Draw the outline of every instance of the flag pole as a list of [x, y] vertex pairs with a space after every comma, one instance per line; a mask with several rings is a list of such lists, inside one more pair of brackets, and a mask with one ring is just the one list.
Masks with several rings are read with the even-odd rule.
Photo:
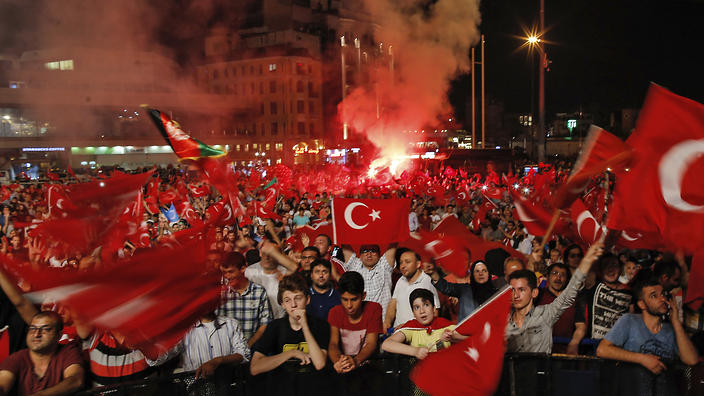
[[560, 213], [560, 209], [556, 208], [553, 213], [553, 216], [544, 236], [541, 243], [539, 247], [541, 251], [542, 250], [546, 244], [547, 241], [551, 235], [554, 228], [559, 218]]

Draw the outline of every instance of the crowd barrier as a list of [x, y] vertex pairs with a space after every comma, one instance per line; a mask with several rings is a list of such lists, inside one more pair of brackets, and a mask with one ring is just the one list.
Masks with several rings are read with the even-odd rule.
[[[281, 379], [264, 376], [251, 377], [247, 365], [224, 366], [219, 368], [213, 377], [207, 380], [194, 378], [194, 372], [189, 372], [162, 376], [81, 391], [80, 396], [146, 396], [157, 395], [180, 396], [218, 396], [222, 395], [261, 396], [277, 393], [271, 391], [271, 385], [278, 385], [279, 393], [289, 395], [323, 395], [402, 396], [420, 394], [409, 380], [408, 375], [416, 360], [403, 356], [384, 354], [371, 359], [353, 375], [338, 375], [328, 368], [321, 372], [313, 373], [300, 372], [300, 366], [294, 362], [287, 363], [285, 369], [294, 375], [281, 384]], [[656, 376], [639, 365], [606, 360], [587, 356], [579, 356], [531, 354], [507, 354], [504, 363], [502, 376], [496, 395], [503, 396], [561, 395], [590, 396], [644, 396], [667, 395], [689, 396], [704, 394], [704, 365], [689, 367], [679, 364], [670, 364], [667, 372]]]

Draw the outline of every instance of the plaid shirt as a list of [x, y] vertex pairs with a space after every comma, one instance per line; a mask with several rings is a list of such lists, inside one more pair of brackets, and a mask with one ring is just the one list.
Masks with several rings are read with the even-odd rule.
[[377, 263], [371, 270], [364, 266], [360, 258], [354, 253], [347, 262], [343, 264], [344, 271], [354, 271], [359, 273], [363, 276], [366, 295], [365, 301], [372, 301], [380, 304], [382, 308], [382, 318], [385, 318], [387, 308], [391, 299], [392, 277], [393, 268], [389, 265], [385, 255], [382, 255]]
[[263, 287], [250, 281], [246, 290], [241, 294], [224, 284], [221, 295], [221, 304], [217, 311], [217, 315], [237, 319], [241, 327], [245, 340], [249, 340], [254, 334], [260, 326], [270, 323], [273, 319], [273, 315], [266, 291]]

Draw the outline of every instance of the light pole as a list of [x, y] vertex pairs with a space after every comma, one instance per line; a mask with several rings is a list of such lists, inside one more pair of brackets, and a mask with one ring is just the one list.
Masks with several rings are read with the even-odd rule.
[[[545, 70], [548, 64], [543, 42], [543, 41], [539, 36], [534, 34], [527, 38], [527, 44], [530, 50], [534, 48], [538, 51], [539, 57], [539, 77], [538, 118], [537, 141], [537, 152], [538, 160], [542, 162], [545, 160]], [[541, 29], [540, 31], [542, 34], [543, 16], [542, 8], [544, 0], [541, 0]]]

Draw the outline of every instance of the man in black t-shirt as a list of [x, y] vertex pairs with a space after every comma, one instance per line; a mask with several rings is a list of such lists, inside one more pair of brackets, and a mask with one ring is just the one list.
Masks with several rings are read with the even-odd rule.
[[[278, 302], [286, 311], [287, 315], [270, 323], [261, 338], [253, 345], [250, 371], [253, 376], [264, 373], [269, 373], [273, 376], [266, 381], [267, 394], [324, 394], [325, 388], [319, 381], [310, 381], [309, 375], [314, 375], [326, 366], [327, 354], [330, 332], [328, 322], [306, 314], [306, 306], [310, 301], [309, 291], [305, 280], [298, 274], [291, 274], [283, 278], [279, 283]], [[297, 360], [295, 365], [286, 362], [290, 360]]]

